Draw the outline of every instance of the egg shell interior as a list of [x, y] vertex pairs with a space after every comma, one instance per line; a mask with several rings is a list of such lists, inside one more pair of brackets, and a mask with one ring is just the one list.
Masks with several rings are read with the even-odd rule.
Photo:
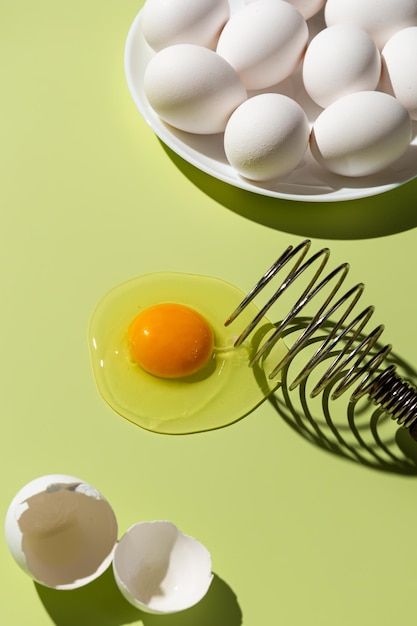
[[182, 533], [172, 522], [162, 520], [135, 524], [128, 530], [117, 545], [114, 556], [113, 567], [116, 582], [125, 598], [133, 605], [144, 611], [157, 614], [178, 612], [194, 605], [205, 595], [212, 581], [211, 558], [206, 548], [192, 537]]
[[29, 483], [19, 492], [12, 501], [7, 512], [5, 524], [5, 535], [10, 552], [18, 564], [35, 580], [45, 586], [57, 589], [73, 589], [87, 584], [102, 574], [111, 563], [117, 538], [117, 522], [113, 510], [103, 496], [90, 485], [81, 480], [71, 476], [58, 474], [40, 477]]
[[107, 501], [94, 487], [75, 477], [64, 474], [52, 474], [33, 479], [18, 492], [9, 505], [5, 520], [5, 536], [8, 547], [17, 564], [34, 580], [47, 587], [63, 590], [75, 589], [91, 582], [103, 573], [112, 562], [115, 580], [122, 594], [133, 606], [149, 613], [172, 613], [194, 606], [207, 592], [213, 578], [211, 556], [205, 546], [192, 537], [183, 533], [169, 520], [140, 522], [130, 528], [117, 544], [118, 529], [115, 514]]

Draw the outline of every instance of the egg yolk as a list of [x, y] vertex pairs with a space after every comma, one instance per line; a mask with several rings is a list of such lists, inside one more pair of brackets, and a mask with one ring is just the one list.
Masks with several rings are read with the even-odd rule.
[[195, 373], [205, 366], [213, 353], [214, 343], [213, 331], [207, 322], [199, 313], [184, 305], [172, 303], [164, 303], [147, 308], [135, 318], [128, 330], [128, 342], [133, 359], [142, 369], [155, 376], [162, 378], [176, 379], [185, 377]]

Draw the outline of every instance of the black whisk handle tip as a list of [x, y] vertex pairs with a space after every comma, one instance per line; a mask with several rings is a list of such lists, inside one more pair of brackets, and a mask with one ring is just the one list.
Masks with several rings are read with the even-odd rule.
[[409, 428], [409, 432], [412, 439], [417, 442], [417, 421], [413, 423], [413, 425]]

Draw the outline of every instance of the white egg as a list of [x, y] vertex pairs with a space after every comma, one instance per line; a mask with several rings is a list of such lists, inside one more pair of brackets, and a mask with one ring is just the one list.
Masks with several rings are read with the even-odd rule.
[[352, 24], [338, 24], [324, 29], [313, 38], [308, 47], [304, 57], [302, 74], [305, 88], [310, 97], [323, 108], [343, 96], [356, 91], [374, 90], [377, 86], [381, 75], [381, 57], [375, 43], [369, 34], [362, 29]]
[[285, 79], [296, 69], [304, 53], [308, 39], [308, 28], [305, 20], [297, 9], [283, 0], [257, 0], [234, 13], [226, 24], [220, 36], [217, 47], [218, 54], [228, 61], [239, 75], [248, 90], [264, 89]]
[[163, 520], [137, 523], [128, 530], [117, 545], [114, 556], [113, 569], [116, 582], [124, 597], [134, 606], [148, 613], [159, 614], [173, 613], [187, 609], [199, 602], [208, 591], [213, 577], [210, 552], [203, 545], [190, 536], [184, 534], [171, 522]]
[[141, 24], [143, 36], [152, 49], [156, 51], [168, 46], [180, 43], [191, 43], [215, 49], [220, 32], [230, 15], [230, 8], [228, 0], [177, 0], [146, 0], [141, 16]]
[[413, 120], [417, 120], [417, 26], [404, 29], [398, 32], [387, 42], [382, 51], [383, 66], [381, 86], [382, 84], [382, 89], [395, 96], [403, 105], [408, 111]]
[[267, 93], [251, 97], [236, 109], [232, 115], [226, 127], [224, 138], [224, 147], [227, 158], [232, 167], [242, 176], [252, 180], [263, 181], [282, 176], [290, 172], [300, 163], [307, 149], [310, 130], [307, 117], [300, 105], [292, 99], [281, 94], [273, 93]]
[[215, 52], [204, 47], [191, 44], [178, 44], [163, 49], [152, 57], [146, 68], [144, 76], [144, 91], [150, 105], [162, 120], [174, 127], [190, 133], [205, 134], [213, 134], [223, 132], [230, 116], [237, 106], [247, 98], [247, 91], [236, 72], [229, 63]]
[[382, 49], [385, 44], [394, 33], [404, 28], [417, 25], [417, 0], [327, 0], [324, 13], [327, 26], [342, 23], [348, 23], [356, 25], [367, 31], [373, 38], [379, 49]]
[[[285, 0], [299, 10], [303, 17], [307, 20], [319, 12], [324, 5], [327, 0]], [[259, 0], [246, 0], [246, 4], [250, 4], [250, 3]]]
[[326, 0], [286, 0], [296, 8], [297, 8], [306, 20], [309, 19], [315, 15], [322, 9], [325, 4]]
[[375, 91], [365, 91], [347, 95], [333, 103], [318, 116], [313, 126], [310, 145], [312, 154], [318, 162], [334, 173], [346, 176], [361, 177], [381, 171], [397, 160], [408, 148], [412, 135], [412, 126], [409, 114], [397, 99], [388, 94]]
[[61, 474], [41, 476], [25, 485], [14, 497], [7, 511], [5, 523], [5, 534], [8, 547], [13, 557], [20, 567], [35, 580], [45, 586], [57, 589], [74, 589], [89, 583], [103, 573], [111, 563], [117, 539], [117, 523], [114, 513], [107, 501], [94, 487], [75, 477]]

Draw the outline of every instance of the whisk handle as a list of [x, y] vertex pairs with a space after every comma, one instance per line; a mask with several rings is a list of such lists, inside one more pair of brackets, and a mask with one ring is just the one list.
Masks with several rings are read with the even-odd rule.
[[407, 381], [397, 374], [394, 366], [389, 366], [372, 382], [367, 392], [374, 403], [383, 408], [399, 425], [408, 429], [412, 438], [417, 442], [417, 389]]
[[417, 422], [416, 422], [409, 428], [409, 432], [413, 440], [417, 442]]

